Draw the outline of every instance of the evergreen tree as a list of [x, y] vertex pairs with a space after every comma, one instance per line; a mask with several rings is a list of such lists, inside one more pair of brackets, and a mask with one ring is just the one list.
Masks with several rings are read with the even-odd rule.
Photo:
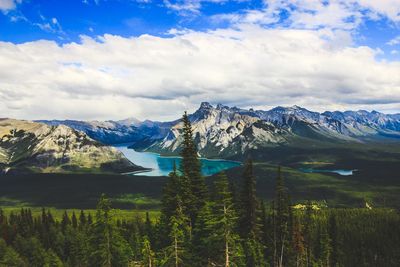
[[143, 266], [150, 267], [151, 267], [155, 266], [154, 261], [155, 254], [152, 249], [150, 241], [147, 236], [144, 236], [143, 240], [142, 251], [142, 255], [143, 259], [142, 262]]
[[275, 232], [276, 232], [274, 244], [274, 254], [276, 257], [274, 261], [277, 265], [277, 266], [282, 267], [284, 264], [284, 259], [287, 258], [285, 253], [287, 253], [288, 245], [290, 235], [289, 222], [290, 209], [291, 209], [288, 196], [287, 189], [284, 184], [283, 175], [282, 177], [281, 167], [278, 167], [278, 174], [276, 182], [275, 200], [274, 205], [275, 209], [274, 213], [275, 219]]
[[71, 221], [70, 223], [70, 219], [66, 211], [64, 211], [61, 223], [61, 227], [63, 232], [65, 232], [68, 225], [70, 225]]
[[330, 262], [331, 252], [330, 239], [326, 228], [326, 224], [325, 224], [320, 223], [318, 227], [318, 242], [316, 252], [318, 260], [318, 265], [322, 267], [329, 267], [331, 266]]
[[301, 220], [297, 217], [294, 222], [294, 225], [292, 235], [293, 235], [292, 240], [292, 245], [295, 256], [295, 263], [296, 267], [303, 266], [303, 259], [305, 250], [304, 243], [304, 237], [302, 231], [302, 227], [300, 221]]
[[329, 236], [331, 243], [331, 250], [332, 248], [331, 254], [330, 263], [333, 267], [337, 266], [338, 262], [338, 250], [339, 250], [337, 237], [338, 235], [337, 230], [337, 226], [336, 217], [334, 213], [332, 213], [329, 217]]
[[261, 229], [261, 242], [263, 245], [265, 249], [264, 250], [264, 256], [267, 257], [269, 252], [268, 249], [268, 247], [270, 239], [269, 235], [270, 233], [270, 228], [269, 221], [267, 217], [267, 209], [266, 209], [264, 201], [262, 201], [261, 204], [261, 210], [260, 223], [262, 228]]
[[0, 239], [0, 266], [9, 267], [21, 267], [26, 266], [26, 265], [23, 260], [17, 252], [11, 247], [7, 247], [3, 239]]
[[79, 218], [79, 223], [80, 227], [82, 227], [86, 225], [87, 221], [86, 216], [83, 210], [81, 210]]
[[185, 265], [185, 259], [187, 255], [188, 251], [188, 234], [190, 230], [189, 227], [189, 218], [184, 215], [180, 199], [178, 197], [178, 205], [175, 213], [170, 219], [170, 232], [169, 236], [171, 241], [171, 245], [167, 249], [169, 255], [166, 260], [167, 266], [173, 266], [177, 267]]
[[243, 185], [241, 195], [240, 233], [243, 238], [253, 238], [259, 234], [259, 226], [257, 223], [257, 210], [258, 202], [256, 194], [256, 180], [253, 173], [253, 163], [250, 158], [246, 163], [244, 168], [243, 179]]
[[180, 189], [184, 186], [181, 183], [181, 178], [178, 174], [175, 163], [174, 161], [173, 170], [169, 175], [167, 182], [163, 189], [162, 199], [161, 204], [161, 214], [160, 219], [158, 225], [158, 234], [157, 243], [159, 248], [163, 248], [170, 245], [169, 235], [171, 231], [170, 226], [171, 228], [170, 220], [171, 222], [171, 217], [175, 215], [178, 208], [178, 202], [180, 202], [180, 207], [183, 211], [184, 207], [181, 198], [182, 194]]
[[145, 235], [147, 235], [151, 243], [154, 244], [154, 232], [153, 225], [150, 218], [149, 213], [150, 212], [146, 212], [145, 229]]
[[193, 138], [193, 132], [189, 118], [186, 112], [185, 112], [182, 119], [183, 125], [183, 138], [181, 154], [182, 159], [181, 163], [182, 179], [181, 195], [183, 203], [193, 224], [199, 212], [204, 205], [207, 199], [207, 189], [204, 178], [201, 174], [201, 166], [196, 145]]
[[93, 223], [92, 215], [89, 213], [87, 218], [88, 220], [87, 221], [88, 225], [92, 225]]
[[304, 240], [306, 256], [306, 265], [307, 267], [311, 267], [313, 262], [313, 258], [312, 247], [313, 243], [312, 232], [313, 231], [312, 224], [313, 223], [312, 218], [313, 210], [312, 203], [308, 200], [306, 207], [304, 222]]
[[75, 212], [73, 212], [71, 219], [72, 226], [73, 228], [77, 228], [78, 224], [77, 218], [75, 214]]
[[213, 203], [208, 200], [200, 211], [197, 217], [195, 226], [193, 230], [193, 238], [191, 238], [191, 242], [192, 252], [190, 256], [192, 260], [192, 265], [195, 267], [209, 266], [211, 264], [209, 260], [215, 257], [215, 252], [212, 241], [209, 239], [212, 234], [212, 227], [211, 229], [209, 223], [212, 219], [212, 209]]
[[104, 267], [119, 266], [126, 266], [128, 263], [132, 255], [131, 249], [125, 239], [123, 239], [115, 225], [111, 212], [112, 212], [110, 201], [103, 194], [101, 197], [97, 206], [96, 217], [94, 224], [91, 240], [91, 244], [94, 249], [90, 256], [91, 265]]
[[266, 258], [265, 260], [264, 253], [264, 248], [262, 244], [254, 237], [253, 238], [249, 238], [245, 239], [244, 244], [245, 257], [246, 261], [246, 265], [244, 266], [251, 267], [256, 267], [254, 266], [261, 267], [266, 267], [267, 265]]
[[178, 205], [177, 202], [177, 198], [181, 196], [181, 189], [182, 185], [180, 183], [180, 178], [177, 171], [175, 162], [174, 161], [173, 168], [173, 172], [169, 173], [167, 182], [163, 189], [162, 199], [161, 204], [161, 211], [163, 215], [167, 218], [170, 218], [176, 211]]
[[210, 238], [213, 245], [214, 253], [217, 253], [216, 262], [225, 267], [234, 266], [243, 266], [243, 252], [241, 248], [239, 236], [235, 232], [237, 226], [238, 218], [233, 201], [232, 193], [229, 189], [228, 179], [225, 173], [221, 173], [216, 177], [213, 211], [213, 215], [208, 224], [212, 234]]

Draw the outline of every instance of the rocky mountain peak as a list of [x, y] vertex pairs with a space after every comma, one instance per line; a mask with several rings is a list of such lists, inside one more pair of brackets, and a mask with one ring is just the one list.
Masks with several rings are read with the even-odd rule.
[[200, 105], [199, 109], [211, 109], [214, 107], [208, 102], [202, 102]]

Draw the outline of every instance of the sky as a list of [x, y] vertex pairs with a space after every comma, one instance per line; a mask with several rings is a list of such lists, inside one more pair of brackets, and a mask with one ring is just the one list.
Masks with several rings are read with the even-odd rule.
[[102, 120], [135, 117], [139, 119], [166, 120], [178, 118], [184, 110], [193, 111], [204, 101], [245, 108], [268, 109], [273, 107], [298, 105], [315, 111], [336, 110], [375, 110], [387, 113], [400, 113], [400, 0], [148, 0], [0, 0], [0, 117], [24, 119], [61, 119]]

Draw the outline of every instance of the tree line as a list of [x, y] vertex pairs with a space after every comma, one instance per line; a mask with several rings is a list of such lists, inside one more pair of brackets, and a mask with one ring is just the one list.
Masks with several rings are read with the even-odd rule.
[[256, 178], [253, 173], [253, 163], [250, 159], [245, 163], [241, 184], [233, 184], [224, 173], [216, 175], [213, 185], [207, 186], [201, 173], [200, 163], [189, 119], [185, 112], [183, 119], [181, 165], [170, 173], [162, 196], [160, 216], [152, 219], [147, 212], [145, 219], [138, 216], [135, 220], [117, 219], [109, 201], [103, 194], [98, 203], [95, 216], [82, 211], [78, 214], [64, 214], [61, 220], [55, 220], [49, 210], [43, 209], [41, 216], [33, 216], [28, 208], [7, 216], [0, 209], [0, 266], [153, 266], [193, 267], [218, 266], [230, 267], [237, 266], [249, 267], [318, 266], [400, 266], [400, 216], [397, 210], [385, 209], [347, 209], [319, 208], [311, 202], [299, 207], [292, 205], [280, 167], [277, 171], [274, 201], [266, 204], [256, 196]]

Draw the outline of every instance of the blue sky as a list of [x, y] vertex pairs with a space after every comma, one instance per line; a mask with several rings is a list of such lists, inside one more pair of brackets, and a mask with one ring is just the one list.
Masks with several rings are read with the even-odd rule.
[[[118, 35], [126, 37], [148, 34], [159, 36], [166, 36], [169, 30], [173, 28], [182, 29], [190, 29], [198, 31], [206, 31], [211, 29], [222, 28], [232, 26], [228, 21], [217, 21], [212, 19], [213, 16], [224, 14], [242, 14], [249, 10], [262, 10], [266, 3], [262, 0], [246, 1], [186, 1], [190, 2], [199, 3], [197, 8], [184, 8], [185, 1], [181, 1], [119, 0], [73, 0], [69, 1], [49, 0], [26, 0], [19, 3], [15, 1], [15, 9], [3, 10], [3, 14], [0, 18], [0, 40], [16, 43], [20, 43], [44, 39], [54, 40], [59, 43], [79, 42], [81, 35], [94, 36], [108, 34]], [[354, 45], [365, 45], [375, 48], [381, 48], [385, 53], [384, 59], [395, 60], [400, 56], [389, 53], [397, 48], [386, 44], [391, 40], [397, 37], [400, 33], [398, 22], [392, 21], [384, 16], [377, 18], [367, 18], [357, 27], [350, 29], [354, 37]], [[264, 26], [269, 28], [280, 27], [290, 27], [285, 22], [287, 18], [281, 9], [281, 23], [274, 23]], [[182, 11], [175, 8], [169, 7], [168, 3], [182, 5]], [[12, 0], [0, 0], [8, 2]]]
[[[109, 117], [120, 118], [131, 116], [161, 119], [174, 117], [184, 109], [192, 110], [203, 100], [247, 107], [267, 108], [276, 105], [300, 104], [315, 110], [332, 109], [376, 109], [385, 112], [399, 112], [400, 94], [400, 67], [400, 0], [287, 0], [68, 0], [0, 0], [0, 59], [8, 70], [0, 71], [0, 96], [4, 104], [0, 111], [15, 117], [31, 117], [48, 118], [52, 115], [63, 118], [102, 119]], [[43, 98], [55, 97], [54, 107], [43, 107]], [[353, 71], [354, 81], [339, 66], [341, 62]], [[69, 104], [92, 106], [91, 111], [74, 109]], [[188, 72], [187, 63], [194, 67], [183, 78], [170, 70]], [[383, 82], [374, 77], [376, 72], [381, 72], [389, 77]], [[273, 93], [276, 97], [250, 98], [251, 93], [266, 95]], [[25, 71], [26, 80], [17, 79], [19, 69]], [[122, 104], [136, 106], [128, 111], [119, 109]], [[229, 75], [242, 72], [244, 76], [236, 80]], [[293, 69], [299, 59], [305, 65], [300, 69]], [[172, 106], [177, 112], [163, 112], [166, 106]], [[356, 71], [354, 66], [366, 67], [364, 72]], [[220, 55], [224, 62], [212, 60]], [[197, 70], [209, 79], [201, 79]], [[31, 94], [33, 90], [39, 94], [32, 98]], [[98, 110], [98, 103], [103, 103], [102, 110]], [[65, 105], [64, 112], [56, 108]], [[137, 60], [140, 55], [148, 55], [143, 59]], [[293, 80], [293, 75], [299, 75], [297, 80]], [[232, 91], [239, 97], [233, 98]]]
[[[47, 0], [31, 0], [16, 4], [16, 8], [8, 11], [1, 18], [1, 40], [18, 43], [43, 39], [49, 39], [61, 42], [79, 41], [79, 36], [83, 34], [93, 36], [107, 34], [115, 34], [127, 37], [148, 34], [163, 36], [172, 28], [188, 28], [196, 30], [204, 30], [228, 25], [224, 23], [211, 22], [208, 17], [218, 14], [235, 12], [246, 9], [261, 7], [263, 1], [233, 1], [221, 3], [204, 3], [199, 10], [184, 10], [180, 11], [169, 8], [167, 4], [160, 1], [108, 0], [73, 0], [69, 1]], [[57, 19], [61, 29], [50, 20]], [[43, 29], [40, 25], [48, 24], [52, 27]]]

